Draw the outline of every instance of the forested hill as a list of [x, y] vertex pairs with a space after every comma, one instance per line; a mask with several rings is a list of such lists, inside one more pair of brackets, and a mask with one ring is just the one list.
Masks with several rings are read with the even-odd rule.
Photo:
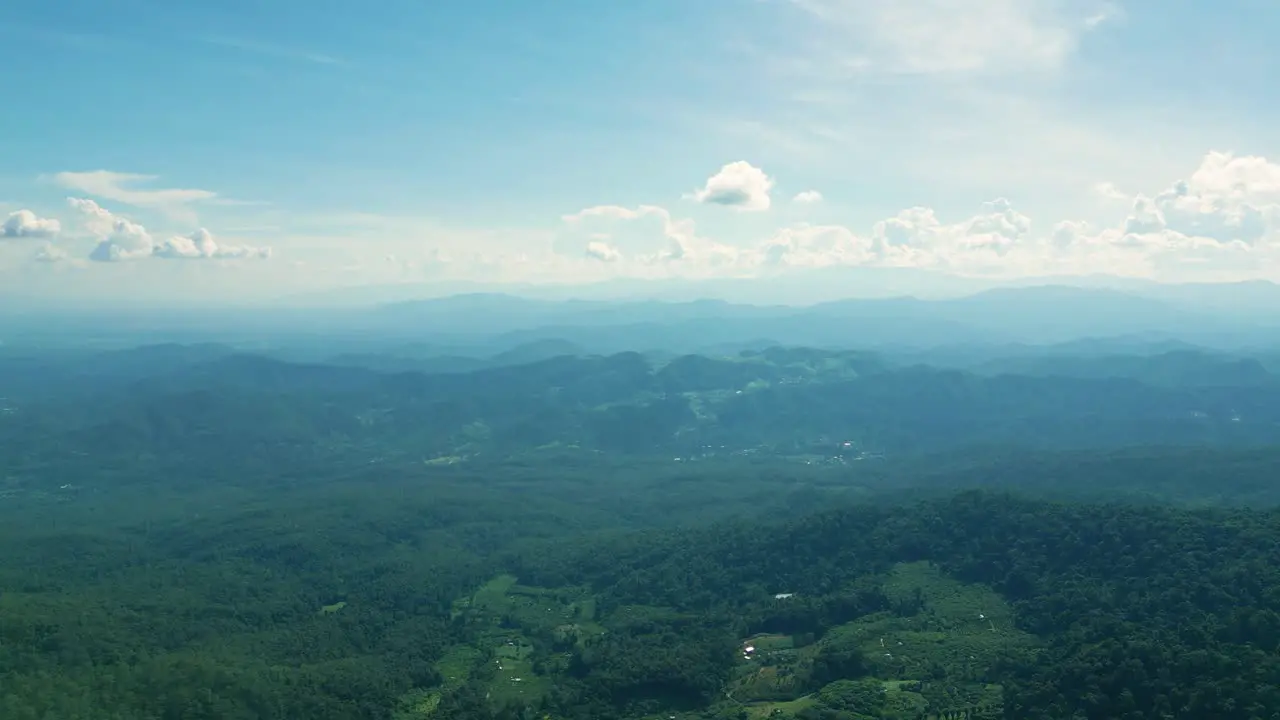
[[1193, 353], [1071, 362], [1055, 356], [959, 370], [860, 353], [782, 347], [723, 356], [610, 355], [506, 358], [480, 369], [441, 374], [357, 357], [305, 364], [209, 344], [0, 358], [0, 719], [24, 720], [844, 720], [1271, 718], [1280, 713], [1280, 509], [1280, 387], [1264, 363]]
[[[1201, 512], [1028, 502], [997, 495], [971, 493], [915, 507], [847, 509], [803, 518], [775, 527], [741, 524], [647, 537], [630, 537], [570, 554], [527, 553], [514, 561], [514, 572], [526, 584], [552, 586], [587, 582], [598, 595], [596, 610], [607, 617], [628, 616], [637, 607], [670, 608], [665, 619], [647, 619], [644, 633], [679, 643], [703, 643], [714, 628], [731, 637], [788, 648], [774, 662], [790, 682], [759, 679], [771, 661], [731, 654], [702, 654], [704, 668], [677, 667], [693, 650], [673, 649], [668, 660], [626, 657], [644, 644], [605, 638], [581, 651], [587, 679], [572, 689], [589, 697], [635, 700], [630, 692], [646, 693], [644, 673], [653, 673], [716, 706], [719, 697], [701, 684], [713, 677], [738, 690], [737, 699], [807, 707], [797, 718], [913, 717], [884, 709], [885, 696], [865, 700], [862, 710], [831, 700], [820, 691], [833, 664], [839, 677], [952, 685], [953, 704], [964, 717], [980, 716], [977, 683], [1001, 685], [1004, 718], [1265, 718], [1280, 712], [1280, 572], [1273, 561], [1280, 542], [1280, 513]], [[624, 665], [627, 688], [618, 687], [612, 663]], [[741, 703], [720, 703], [722, 717], [735, 717]], [[934, 712], [948, 701], [933, 690]], [[603, 706], [589, 717], [611, 717]]]
[[5, 525], [0, 624], [0, 716], [17, 720], [294, 720], [547, 720], [734, 720], [778, 717], [802, 720], [924, 720], [940, 718], [1271, 718], [1280, 710], [1280, 572], [1273, 561], [1280, 542], [1280, 513], [1054, 504], [980, 493], [893, 507], [856, 506], [777, 522], [730, 521], [682, 530], [607, 532], [585, 498], [577, 509], [529, 497], [515, 506], [479, 489], [474, 503], [401, 484], [371, 494], [366, 484], [316, 486], [285, 501], [239, 508], [210, 506], [186, 521], [113, 529], [102, 523], [29, 536]]
[[392, 372], [333, 364], [300, 364], [213, 347], [166, 347], [59, 360], [43, 370], [20, 358], [4, 358], [0, 439], [9, 441], [30, 462], [52, 443], [105, 460], [124, 447], [162, 459], [203, 463], [209, 453], [238, 447], [246, 461], [267, 452], [309, 457], [364, 454], [366, 461], [395, 456], [450, 463], [549, 448], [688, 458], [712, 452], [748, 452], [829, 457], [841, 453], [904, 454], [988, 444], [1049, 448], [1114, 447], [1138, 444], [1256, 444], [1280, 441], [1280, 386], [1267, 371], [1207, 357], [1178, 357], [1146, 364], [1162, 370], [1148, 378], [1134, 372], [1135, 362], [1112, 358], [1117, 375], [1102, 373], [1096, 360], [1074, 376], [1037, 369], [1027, 374], [994, 374], [893, 363], [865, 353], [776, 348], [728, 357], [686, 356], [658, 360], [636, 353], [586, 357], [566, 356], [463, 373]]

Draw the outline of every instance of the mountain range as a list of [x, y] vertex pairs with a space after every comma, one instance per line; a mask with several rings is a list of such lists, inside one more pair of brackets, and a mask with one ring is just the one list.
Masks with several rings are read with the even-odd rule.
[[1184, 346], [1260, 353], [1280, 346], [1280, 288], [1267, 282], [1231, 285], [1148, 285], [1139, 292], [1063, 285], [999, 288], [948, 299], [908, 297], [845, 299], [807, 305], [747, 304], [711, 299], [676, 302], [661, 300], [556, 300], [491, 293], [475, 293], [362, 307], [221, 309], [153, 309], [146, 311], [0, 312], [0, 340], [9, 345], [126, 347], [140, 344], [216, 342], [314, 360], [339, 354], [484, 358], [533, 344], [553, 342], [598, 355], [634, 350], [680, 353], [726, 352], [777, 345], [908, 352], [939, 351], [968, 352], [980, 347], [1045, 346], [1086, 341], [1127, 347]]

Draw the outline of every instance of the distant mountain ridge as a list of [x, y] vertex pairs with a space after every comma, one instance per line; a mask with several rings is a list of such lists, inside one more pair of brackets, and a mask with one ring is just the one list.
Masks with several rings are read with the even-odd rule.
[[648, 280], [622, 279], [586, 284], [505, 284], [466, 282], [412, 283], [344, 288], [281, 299], [281, 305], [298, 306], [365, 307], [467, 294], [504, 294], [553, 302], [574, 299], [607, 302], [642, 302], [648, 300], [678, 303], [710, 298], [737, 304], [805, 306], [849, 299], [879, 299], [908, 296], [931, 300], [956, 299], [996, 289], [1014, 290], [1046, 286], [1066, 286], [1092, 290], [1109, 290], [1184, 305], [1192, 305], [1259, 316], [1277, 317], [1280, 307], [1280, 286], [1268, 280], [1221, 282], [1162, 283], [1150, 279], [1096, 274], [1079, 276], [1067, 275], [1000, 279], [967, 277], [913, 268], [867, 268], [846, 266], [795, 271], [777, 276], [691, 280], [683, 279]]
[[[1020, 358], [974, 371], [897, 363], [874, 353], [776, 347], [729, 356], [685, 355], [663, 358], [634, 353], [561, 355], [467, 371], [434, 373], [287, 361], [212, 347], [187, 349], [159, 346], [85, 357], [46, 377], [44, 390], [0, 379], [0, 398], [20, 390], [0, 420], [0, 438], [16, 449], [38, 428], [62, 427], [64, 442], [44, 447], [75, 447], [95, 458], [142, 451], [187, 464], [231, 448], [264, 448], [316, 458], [331, 452], [368, 452], [370, 459], [411, 456], [419, 460], [514, 455], [550, 448], [629, 455], [697, 456], [707, 452], [765, 453], [830, 458], [849, 454], [934, 452], [977, 445], [1059, 449], [1145, 445], [1248, 445], [1280, 442], [1280, 382], [1257, 361], [1184, 351], [1150, 357]], [[527, 348], [531, 356], [570, 349], [566, 344], [553, 343]], [[11, 362], [0, 359], [0, 378]]]
[[509, 342], [524, 343], [547, 337], [566, 339], [599, 352], [659, 348], [694, 352], [710, 346], [766, 336], [782, 344], [841, 348], [934, 347], [952, 344], [1059, 343], [1082, 339], [1144, 334], [1153, 339], [1178, 339], [1211, 346], [1280, 343], [1280, 326], [1245, 318], [1236, 319], [1158, 299], [1112, 290], [1053, 285], [1023, 288], [1001, 288], [949, 300], [925, 300], [909, 297], [843, 300], [801, 307], [774, 305], [760, 306], [708, 301], [682, 303], [577, 301], [555, 302], [496, 295], [472, 295], [399, 303], [374, 310], [371, 315], [425, 331], [452, 334], [486, 328]]
[[[342, 355], [390, 354], [391, 348], [430, 347], [432, 356], [485, 359], [528, 345], [560, 341], [591, 355], [632, 351], [683, 354], [759, 346], [761, 337], [782, 345], [906, 352], [952, 347], [1046, 345], [1125, 338], [1152, 344], [1178, 343], [1221, 350], [1280, 349], [1280, 289], [1270, 283], [1176, 286], [1135, 283], [1133, 288], [1081, 287], [1060, 284], [997, 288], [956, 297], [923, 299], [909, 296], [834, 300], [809, 305], [747, 304], [710, 299], [674, 302], [661, 300], [542, 299], [492, 293], [473, 293], [375, 306], [322, 309], [276, 308], [231, 311], [158, 309], [144, 313], [88, 313], [39, 317], [0, 317], [0, 338], [7, 347], [80, 345], [92, 341], [102, 348], [155, 342], [216, 343], [316, 360]], [[484, 365], [459, 360], [455, 365], [463, 370]]]

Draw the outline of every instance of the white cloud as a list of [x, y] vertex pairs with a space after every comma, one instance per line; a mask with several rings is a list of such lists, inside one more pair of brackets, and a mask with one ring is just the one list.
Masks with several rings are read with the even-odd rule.
[[[288, 241], [309, 247], [307, 276], [343, 268], [347, 278], [365, 277], [367, 260], [375, 256], [382, 273], [395, 271], [455, 280], [558, 282], [626, 277], [649, 278], [747, 277], [788, 272], [791, 268], [858, 266], [928, 268], [966, 275], [1011, 277], [1100, 273], [1182, 279], [1223, 275], [1280, 278], [1280, 165], [1261, 157], [1212, 152], [1174, 182], [1132, 184], [1145, 191], [1130, 196], [1128, 212], [1085, 220], [1027, 210], [1003, 197], [972, 205], [968, 212], [919, 205], [859, 223], [775, 225], [768, 215], [745, 216], [725, 225], [735, 233], [729, 241], [658, 205], [600, 205], [563, 216], [558, 230], [499, 233], [442, 231], [438, 236], [412, 235], [412, 222], [396, 223], [368, 237], [340, 231], [326, 237], [294, 236]], [[98, 261], [267, 257], [269, 250], [223, 243], [207, 230], [175, 235], [152, 231], [85, 198], [69, 199], [99, 243], [90, 257]], [[1101, 196], [1115, 198], [1124, 193], [1103, 182], [1092, 189]], [[1076, 187], [1076, 197], [1095, 183], [1087, 178]], [[372, 244], [378, 245], [373, 254], [360, 254]], [[45, 260], [63, 257], [55, 248]]]
[[996, 262], [1026, 240], [1031, 227], [1031, 219], [1014, 209], [1009, 201], [1002, 198], [982, 204], [981, 212], [965, 220], [954, 223], [942, 223], [931, 208], [916, 207], [901, 211], [897, 216], [877, 222], [870, 233], [877, 256], [896, 264], [924, 266], [940, 265], [953, 269], [961, 268], [976, 258], [987, 264]]
[[105, 231], [104, 228], [109, 229], [115, 218], [113, 214], [90, 199], [84, 198], [68, 197], [67, 202], [69, 206], [83, 215], [91, 231], [100, 233]]
[[154, 249], [153, 240], [144, 227], [123, 218], [116, 218], [113, 222], [112, 230], [108, 235], [101, 239], [90, 254], [89, 259], [99, 262], [115, 262], [139, 259], [149, 257]]
[[963, 226], [961, 246], [965, 247], [990, 249], [999, 252], [1007, 251], [1016, 243], [1026, 238], [1031, 230], [1031, 219], [1014, 209], [1007, 199], [999, 198], [994, 201], [983, 203], [981, 213], [968, 220]]
[[125, 218], [117, 216], [90, 199], [72, 197], [67, 199], [68, 204], [84, 217], [86, 228], [98, 238], [98, 243], [90, 253], [89, 259], [98, 262], [116, 262], [139, 259], [150, 256], [155, 246], [151, 236], [144, 227]]
[[44, 238], [51, 237], [59, 233], [62, 227], [58, 220], [38, 217], [33, 211], [21, 209], [9, 214], [5, 222], [0, 227], [0, 237], [9, 238]]
[[1209, 152], [1190, 176], [1175, 182], [1166, 190], [1150, 195], [1139, 193], [1133, 198], [1130, 212], [1119, 226], [1096, 230], [1083, 223], [1062, 222], [1056, 226], [1051, 241], [1058, 253], [1075, 258], [1091, 257], [1095, 271], [1109, 271], [1113, 262], [1127, 262], [1129, 266], [1186, 279], [1188, 269], [1201, 272], [1228, 267], [1238, 280], [1242, 273], [1252, 273], [1251, 277], [1270, 276], [1280, 258], [1280, 165], [1258, 156], [1242, 156], [1221, 152]]
[[1238, 157], [1230, 153], [1209, 152], [1191, 175], [1154, 196], [1137, 195], [1124, 225], [1124, 242], [1167, 247], [1206, 247], [1206, 241], [1219, 244], [1236, 243], [1251, 246], [1275, 239], [1280, 226], [1280, 165], [1258, 156]]
[[588, 243], [585, 249], [585, 254], [589, 257], [605, 262], [616, 262], [622, 258], [621, 252], [616, 248], [606, 242], [599, 240], [595, 240]]
[[1186, 182], [1189, 190], [1195, 193], [1241, 201], [1280, 203], [1280, 165], [1260, 156], [1237, 156], [1230, 152], [1212, 151], [1206, 155], [1197, 169]]
[[810, 205], [822, 202], [823, 198], [822, 194], [818, 191], [814, 190], [809, 190], [798, 193], [791, 201], [795, 204]]
[[804, 224], [794, 227], [782, 229], [758, 248], [753, 258], [755, 263], [769, 268], [792, 267], [824, 267], [836, 265], [858, 265], [874, 263], [878, 260], [873, 242], [868, 238], [859, 236], [846, 227], [835, 225], [825, 225], [817, 226]]
[[98, 262], [117, 262], [154, 257], [164, 259], [223, 259], [268, 258], [271, 254], [270, 248], [220, 245], [209, 231], [201, 228], [188, 235], [176, 235], [157, 243], [144, 226], [117, 215], [86, 198], [68, 198], [68, 203], [85, 217], [86, 228], [98, 237], [98, 242], [88, 258]]
[[[612, 262], [624, 258], [645, 263], [679, 260], [685, 257], [687, 244], [694, 235], [691, 222], [675, 220], [665, 208], [649, 205], [642, 205], [634, 209], [618, 206], [593, 206], [562, 218], [567, 230], [566, 244], [558, 244], [556, 251], [571, 255], [582, 252], [597, 259], [609, 258]], [[585, 240], [580, 239], [581, 233], [586, 233]]]
[[727, 206], [742, 211], [761, 211], [769, 209], [771, 202], [769, 194], [775, 182], [762, 170], [745, 161], [736, 161], [725, 165], [714, 175], [707, 179], [704, 187], [692, 193], [690, 197], [700, 203]]
[[667, 209], [652, 205], [642, 205], [634, 209], [618, 206], [596, 206], [562, 217], [565, 232], [553, 245], [554, 252], [562, 256], [586, 255], [595, 259], [622, 263], [632, 268], [664, 266], [678, 263], [698, 272], [713, 272], [733, 266], [738, 260], [739, 252], [734, 248], [699, 235], [692, 219], [675, 219]]
[[[1197, 272], [1216, 271], [1267, 273], [1280, 267], [1280, 166], [1261, 157], [1208, 153], [1194, 173], [1164, 191], [1132, 198], [1132, 209], [1120, 224], [1098, 228], [1082, 220], [1062, 220], [1038, 232], [1031, 219], [1003, 198], [984, 203], [972, 217], [952, 222], [943, 221], [932, 207], [912, 207], [874, 224], [865, 236], [842, 226], [799, 226], [780, 230], [747, 255], [761, 268], [847, 264], [936, 268], [963, 274], [1012, 276], [1102, 273], [1187, 279]], [[1119, 192], [1112, 186], [1103, 185], [1112, 198]]]
[[217, 259], [270, 258], [271, 249], [264, 247], [230, 246], [221, 245], [216, 242], [213, 234], [203, 227], [188, 235], [176, 235], [154, 247], [153, 253], [157, 258], [172, 259]]
[[1084, 221], [1061, 221], [1055, 225], [1049, 239], [1050, 246], [1059, 250], [1064, 250], [1078, 245], [1086, 238], [1090, 237], [1093, 233], [1091, 225]]
[[942, 226], [932, 209], [918, 206], [901, 211], [897, 216], [883, 220], [875, 224], [872, 235], [880, 246], [888, 248], [894, 247], [903, 248], [920, 248], [928, 245], [928, 238]]
[[137, 187], [155, 180], [157, 176], [116, 172], [105, 170], [82, 172], [59, 172], [54, 177], [54, 181], [64, 188], [96, 197], [137, 207], [156, 209], [176, 219], [192, 222], [194, 214], [189, 206], [198, 202], [219, 200], [217, 194], [209, 190], [172, 188], [149, 189]]
[[879, 72], [922, 74], [973, 72], [1020, 72], [1058, 69], [1078, 45], [1080, 36], [1116, 16], [1114, 5], [1103, 2], [1060, 3], [1055, 0], [805, 0], [790, 0], [791, 4], [809, 14], [827, 34], [819, 37], [828, 49], [826, 64], [852, 73]]
[[597, 206], [563, 217], [573, 240], [561, 246], [562, 257], [573, 253], [610, 264], [615, 275], [662, 277], [744, 276], [785, 271], [790, 268], [850, 265], [929, 268], [961, 274], [1010, 277], [1031, 274], [1085, 273], [1150, 274], [1153, 263], [1178, 253], [1207, 253], [1223, 247], [1211, 239], [1161, 234], [1161, 226], [1119, 226], [1096, 230], [1083, 221], [1063, 221], [1036, 234], [1032, 220], [1004, 197], [980, 204], [973, 216], [944, 221], [932, 207], [911, 207], [873, 224], [866, 234], [844, 225], [812, 225], [807, 223], [781, 228], [754, 245], [736, 247], [697, 235], [692, 221], [675, 219], [661, 206]]

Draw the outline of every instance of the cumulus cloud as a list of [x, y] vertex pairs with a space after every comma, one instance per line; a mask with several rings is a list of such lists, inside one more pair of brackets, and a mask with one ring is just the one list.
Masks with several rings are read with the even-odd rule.
[[979, 213], [959, 222], [943, 223], [932, 208], [914, 206], [875, 224], [872, 229], [871, 239], [876, 257], [888, 265], [943, 266], [954, 270], [975, 262], [986, 264], [996, 263], [1026, 240], [1031, 224], [1030, 219], [1014, 209], [1008, 200], [1002, 198], [982, 204]]
[[94, 234], [103, 235], [109, 233], [115, 221], [115, 215], [94, 201], [86, 198], [68, 197], [67, 202], [69, 206], [80, 214], [87, 229]]
[[702, 188], [692, 193], [691, 197], [699, 203], [727, 206], [742, 211], [761, 211], [769, 209], [771, 203], [770, 194], [775, 182], [762, 170], [745, 161], [737, 161], [725, 165], [715, 174], [708, 179]]
[[712, 270], [731, 265], [737, 260], [738, 252], [730, 246], [700, 236], [692, 219], [677, 219], [663, 206], [642, 205], [634, 209], [621, 206], [596, 206], [562, 217], [565, 232], [555, 244], [554, 250], [561, 255], [574, 255], [585, 253], [589, 258], [611, 262], [624, 262], [634, 266], [680, 263], [703, 270]]
[[1250, 162], [1246, 180], [1221, 181], [1245, 171], [1229, 167], [1233, 160], [1210, 155], [1197, 173], [1154, 196], [1137, 195], [1128, 216], [1118, 226], [1097, 228], [1084, 221], [1062, 221], [1037, 234], [1031, 220], [1003, 197], [983, 204], [973, 216], [955, 221], [943, 221], [931, 207], [911, 207], [874, 224], [865, 237], [841, 226], [801, 226], [785, 229], [762, 243], [752, 255], [763, 268], [782, 265], [811, 267], [838, 264], [931, 267], [955, 272], [1010, 275], [1102, 272], [1122, 274], [1147, 274], [1157, 267], [1167, 270], [1181, 263], [1204, 265], [1228, 256], [1238, 265], [1251, 248], [1277, 248], [1278, 213], [1260, 200], [1272, 191], [1270, 167]]
[[1273, 203], [1280, 203], [1280, 165], [1260, 156], [1238, 156], [1228, 152], [1212, 151], [1205, 156], [1197, 169], [1185, 182], [1189, 190], [1195, 194], [1226, 198], [1237, 201], [1249, 201]]
[[796, 204], [807, 205], [820, 203], [823, 199], [822, 195], [819, 191], [813, 190], [809, 190], [798, 193], [791, 201]]
[[1031, 221], [1029, 217], [1013, 209], [1012, 204], [1007, 199], [999, 198], [993, 201], [983, 203], [980, 213], [964, 223], [958, 234], [959, 239], [958, 244], [964, 248], [982, 248], [1000, 252], [1008, 251], [1018, 242], [1027, 238], [1031, 230]]
[[24, 208], [8, 215], [7, 219], [0, 227], [0, 237], [9, 238], [47, 238], [58, 234], [62, 228], [59, 220], [39, 217], [33, 212]]
[[85, 227], [98, 238], [98, 243], [90, 253], [89, 259], [98, 262], [115, 262], [138, 259], [149, 256], [152, 252], [154, 246], [151, 236], [144, 227], [125, 218], [117, 216], [89, 198], [68, 198], [68, 204], [85, 218]]
[[174, 236], [154, 247], [153, 253], [158, 257], [169, 259], [184, 259], [208, 257], [213, 257], [219, 249], [211, 233], [202, 228], [186, 236]]
[[116, 218], [113, 223], [111, 232], [101, 239], [90, 254], [89, 259], [98, 262], [115, 262], [139, 259], [149, 257], [154, 251], [153, 239], [143, 226], [122, 218]]
[[[560, 257], [587, 258], [611, 274], [643, 276], [747, 276], [804, 268], [847, 265], [928, 268], [968, 275], [1013, 277], [1033, 275], [1109, 274], [1189, 280], [1207, 272], [1270, 272], [1280, 268], [1280, 166], [1258, 157], [1209, 152], [1192, 172], [1166, 187], [1125, 197], [1131, 209], [1113, 223], [1092, 224], [1083, 220], [1047, 217], [1034, 221], [1008, 198], [997, 197], [957, 216], [946, 217], [924, 204], [908, 208], [863, 228], [802, 223], [788, 227], [761, 230], [761, 235], [729, 244], [700, 235], [691, 220], [678, 219], [659, 206], [597, 206], [563, 217], [568, 241], [561, 248]], [[1103, 182], [1092, 189], [1100, 195], [1117, 201], [1125, 193]]]
[[[557, 248], [558, 252], [572, 254], [581, 251], [591, 258], [613, 262], [624, 258], [646, 263], [651, 263], [678, 260], [686, 255], [686, 246], [694, 235], [691, 223], [674, 219], [666, 209], [659, 206], [644, 205], [634, 208], [607, 205], [587, 208], [561, 218], [569, 232], [566, 243]], [[585, 233], [585, 240], [579, 238]]]
[[758, 264], [771, 268], [786, 266], [799, 267], [826, 267], [836, 265], [858, 265], [874, 263], [878, 260], [873, 242], [868, 238], [859, 236], [846, 227], [835, 225], [813, 225], [803, 224], [795, 227], [784, 228], [763, 243], [756, 253], [755, 259]]
[[930, 239], [942, 226], [931, 208], [917, 206], [900, 211], [896, 216], [879, 221], [873, 227], [872, 236], [880, 248], [921, 248], [930, 244]]
[[1084, 221], [1061, 221], [1055, 225], [1049, 238], [1050, 247], [1061, 250], [1080, 245], [1084, 238], [1089, 238], [1093, 233], [1091, 225]]
[[188, 235], [173, 236], [155, 246], [153, 253], [157, 258], [172, 259], [220, 259], [269, 258], [272, 251], [268, 247], [228, 246], [218, 244], [212, 233], [202, 227]]
[[1014, 209], [1008, 200], [1001, 198], [982, 204], [974, 216], [955, 222], [942, 222], [932, 208], [913, 206], [874, 224], [869, 233], [861, 234], [845, 226], [803, 224], [779, 230], [746, 255], [759, 267], [775, 269], [782, 267], [824, 267], [836, 265], [869, 265], [889, 267], [936, 267], [956, 271], [971, 266], [1001, 264], [1022, 245], [1030, 246], [1031, 219]]
[[585, 253], [588, 257], [605, 262], [616, 262], [622, 258], [621, 252], [616, 248], [604, 241], [596, 240], [588, 243], [585, 249]]
[[1065, 221], [1058, 223], [1045, 244], [1051, 251], [1049, 266], [1060, 271], [1116, 272], [1118, 268], [1186, 279], [1188, 272], [1228, 271], [1237, 277], [1246, 272], [1270, 274], [1278, 265], [1280, 245], [1280, 165], [1261, 157], [1210, 151], [1190, 175], [1153, 194], [1140, 193], [1132, 197], [1129, 213], [1118, 226], [1095, 228], [1083, 222]]
[[234, 259], [270, 257], [270, 248], [220, 245], [208, 230], [201, 228], [188, 235], [176, 235], [158, 243], [144, 226], [117, 215], [86, 198], [68, 198], [68, 203], [84, 216], [86, 227], [98, 237], [98, 243], [89, 255], [90, 260], [101, 262], [117, 262], [154, 257], [162, 259]]
[[[1098, 273], [1188, 278], [1207, 268], [1229, 268], [1236, 273], [1273, 273], [1280, 268], [1280, 165], [1261, 157], [1213, 152], [1180, 178], [1126, 197], [1129, 209], [1107, 222], [1088, 222], [1051, 216], [1032, 219], [1007, 198], [996, 198], [954, 215], [921, 204], [860, 227], [802, 223], [780, 228], [768, 223], [734, 222], [732, 240], [708, 237], [691, 219], [678, 217], [661, 205], [600, 205], [563, 216], [560, 227], [547, 237], [550, 252], [530, 252], [529, 236], [507, 254], [480, 250], [470, 265], [453, 261], [450, 272], [468, 273], [475, 268], [509, 279], [584, 277], [738, 277], [784, 271], [788, 268], [846, 265], [932, 268], [956, 273], [1005, 276]], [[90, 257], [103, 262], [143, 259], [227, 259], [267, 257], [270, 250], [224, 243], [205, 229], [179, 235], [160, 235], [85, 198], [71, 198], [70, 202], [99, 242]], [[699, 201], [761, 206], [770, 194], [772, 180], [747, 163], [730, 163], [697, 192]], [[1092, 190], [1112, 200], [1125, 194], [1103, 182]]]
[[1258, 156], [1236, 156], [1230, 153], [1209, 152], [1192, 174], [1153, 196], [1139, 194], [1133, 198], [1130, 212], [1119, 234], [1111, 233], [1111, 241], [1119, 244], [1160, 248], [1201, 248], [1230, 245], [1255, 246], [1275, 240], [1280, 227], [1280, 165]]

